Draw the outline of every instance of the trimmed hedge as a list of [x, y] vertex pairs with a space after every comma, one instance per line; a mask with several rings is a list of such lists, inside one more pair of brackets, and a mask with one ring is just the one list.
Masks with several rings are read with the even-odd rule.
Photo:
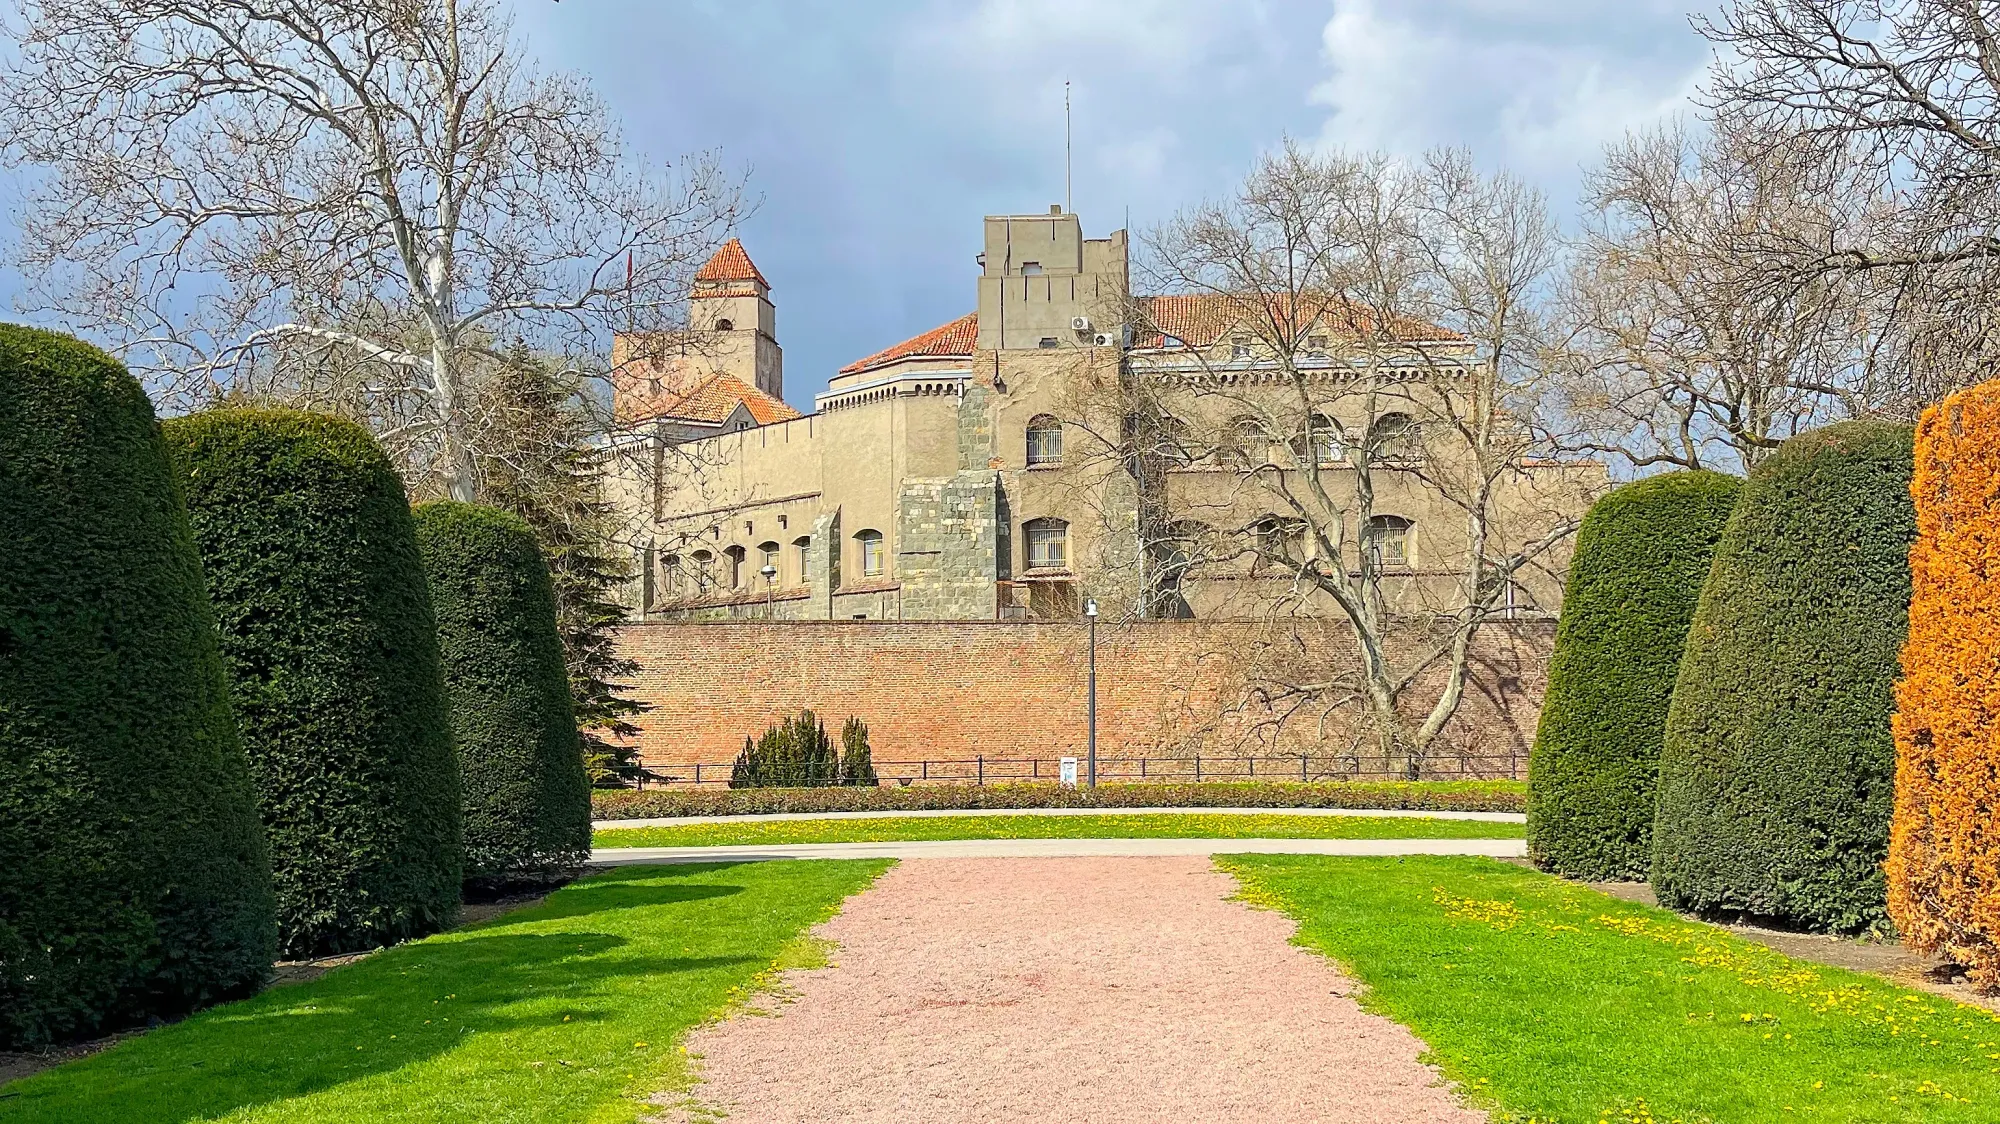
[[569, 689], [548, 568], [527, 523], [496, 508], [446, 501], [420, 505], [414, 511], [418, 540], [437, 621], [442, 666], [460, 768], [463, 809], [464, 877], [469, 881], [503, 880], [512, 875], [541, 876], [573, 870], [588, 859], [591, 845], [589, 785]]
[[1889, 911], [1906, 943], [1925, 953], [1941, 953], [1967, 967], [1970, 980], [1985, 990], [2000, 989], [2000, 795], [2000, 643], [2000, 417], [2000, 382], [1987, 382], [1953, 396], [1925, 412], [1917, 430], [1913, 486], [1919, 535], [1911, 554], [1913, 594], [1894, 724], [1897, 755], [1896, 796], [1887, 869]]
[[1197, 784], [1155, 783], [1101, 784], [1095, 790], [1040, 784], [728, 789], [710, 788], [600, 791], [594, 795], [594, 814], [599, 819], [619, 819], [844, 811], [910, 811], [959, 809], [1191, 807], [1328, 808], [1521, 812], [1527, 786], [1516, 781], [1471, 781], [1467, 782], [1203, 783]]
[[169, 1016], [258, 987], [267, 976], [276, 945], [270, 875], [245, 756], [234, 725], [197, 554], [150, 403], [138, 383], [111, 357], [65, 335], [0, 324], [0, 1050], [41, 1045], [156, 1016]]
[[1897, 657], [1906, 629], [1914, 516], [1910, 500], [1911, 428], [1884, 422], [1853, 420], [1794, 437], [1750, 474], [1720, 542], [1687, 641], [1672, 700], [1661, 762], [1652, 882], [1663, 905], [1698, 913], [1747, 915], [1814, 929], [1852, 933], [1886, 921], [1882, 862], [1887, 850], [1894, 757], [1890, 718]]
[[186, 487], [190, 514], [215, 610], [236, 714], [258, 786], [277, 892], [281, 950], [288, 956], [319, 955], [367, 948], [435, 931], [454, 920], [460, 899], [460, 792], [440, 671], [435, 621], [402, 482], [366, 430], [343, 420], [290, 410], [228, 408], [170, 421], [163, 427]]
[[1569, 576], [1529, 773], [1527, 848], [1538, 866], [1573, 878], [1644, 880], [1651, 864], [1656, 781], [1667, 713], [1688, 628], [1719, 537], [1741, 487], [1740, 479], [1714, 472], [1679, 472], [1628, 483], [1596, 501], [1581, 524]]

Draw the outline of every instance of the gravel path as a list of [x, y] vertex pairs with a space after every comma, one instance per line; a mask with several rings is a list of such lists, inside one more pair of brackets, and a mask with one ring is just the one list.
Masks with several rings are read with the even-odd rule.
[[1198, 857], [1216, 854], [1268, 853], [1373, 856], [1432, 854], [1513, 858], [1526, 856], [1524, 839], [1326, 839], [1036, 838], [1024, 839], [861, 842], [817, 844], [773, 844], [635, 848], [603, 848], [592, 851], [593, 864], [618, 865], [827, 858], [952, 859], [989, 858], [1128, 857]]
[[[1422, 1044], [1401, 1026], [1361, 1011], [1344, 976], [1321, 958], [1289, 944], [1290, 921], [1228, 900], [1236, 885], [1200, 857], [969, 859], [902, 864], [854, 899], [820, 931], [838, 944], [832, 969], [787, 974], [790, 1001], [774, 1005], [776, 1018], [740, 1017], [697, 1033], [690, 1043], [706, 1079], [696, 1097], [736, 1122], [990, 1124], [1010, 1122], [1344, 1124], [1480, 1124], [1486, 1117], [1461, 1107], [1418, 1058]], [[711, 1119], [683, 1108], [668, 1119]]]

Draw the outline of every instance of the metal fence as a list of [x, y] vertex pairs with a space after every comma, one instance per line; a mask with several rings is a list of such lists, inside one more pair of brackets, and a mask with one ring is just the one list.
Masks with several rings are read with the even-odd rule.
[[[1308, 782], [1411, 780], [1407, 769], [1399, 763], [1355, 758], [1287, 756], [1191, 756], [1183, 757], [1098, 757], [1098, 781], [1185, 783], [1257, 780]], [[1060, 776], [1060, 757], [981, 757], [953, 759], [874, 760], [873, 765], [882, 785], [907, 785], [927, 783], [984, 784], [1056, 781]], [[1503, 755], [1452, 755], [1423, 763], [1415, 779], [1434, 780], [1521, 779], [1527, 756], [1512, 751]], [[728, 785], [734, 761], [717, 762], [647, 762], [636, 778], [638, 788]], [[1077, 755], [1080, 775], [1084, 769], [1083, 755]]]

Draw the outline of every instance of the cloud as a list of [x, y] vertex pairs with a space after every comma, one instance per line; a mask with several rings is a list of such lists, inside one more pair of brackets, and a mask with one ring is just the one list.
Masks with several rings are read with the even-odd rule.
[[1617, 18], [1605, 18], [1602, 6], [1582, 0], [1433, 0], [1390, 6], [1371, 0], [1334, 0], [1334, 12], [1321, 31], [1321, 48], [1330, 73], [1311, 91], [1311, 102], [1330, 110], [1319, 133], [1321, 144], [1409, 153], [1438, 144], [1467, 145], [1483, 160], [1501, 164], [1564, 195], [1571, 193], [1579, 167], [1594, 161], [1604, 145], [1629, 131], [1686, 109], [1707, 62], [1706, 44], [1690, 31], [1680, 3], [1623, 5]]

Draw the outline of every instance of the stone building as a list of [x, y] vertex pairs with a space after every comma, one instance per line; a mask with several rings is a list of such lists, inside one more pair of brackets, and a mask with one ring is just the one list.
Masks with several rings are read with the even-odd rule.
[[[616, 411], [626, 425], [617, 494], [631, 518], [642, 561], [633, 607], [641, 619], [1075, 619], [1084, 598], [1098, 599], [1107, 618], [1329, 615], [1338, 607], [1299, 576], [1303, 566], [1375, 566], [1385, 600], [1412, 613], [1459, 597], [1470, 543], [1529, 544], [1582, 513], [1605, 479], [1601, 465], [1521, 459], [1474, 528], [1443, 482], [1454, 476], [1452, 455], [1422, 434], [1427, 395], [1470, 369], [1475, 350], [1450, 332], [1414, 321], [1377, 334], [1364, 363], [1346, 343], [1352, 326], [1315, 312], [1285, 362], [1240, 330], [1243, 305], [1216, 294], [1132, 295], [1126, 232], [1085, 239], [1077, 216], [1053, 209], [1047, 214], [986, 217], [973, 312], [842, 367], [804, 416], [783, 402], [782, 363], [769, 284], [734, 239], [697, 276], [685, 337], [620, 337], [614, 344]], [[1310, 476], [1341, 490], [1353, 442], [1366, 442], [1372, 504], [1361, 524], [1308, 527], [1274, 497]], [[1566, 548], [1557, 546], [1507, 576], [1507, 615], [1551, 615], [1559, 604]], [[1136, 420], [1131, 389], [1204, 387]], [[1284, 409], [1304, 386], [1309, 414], [1288, 418]]]

